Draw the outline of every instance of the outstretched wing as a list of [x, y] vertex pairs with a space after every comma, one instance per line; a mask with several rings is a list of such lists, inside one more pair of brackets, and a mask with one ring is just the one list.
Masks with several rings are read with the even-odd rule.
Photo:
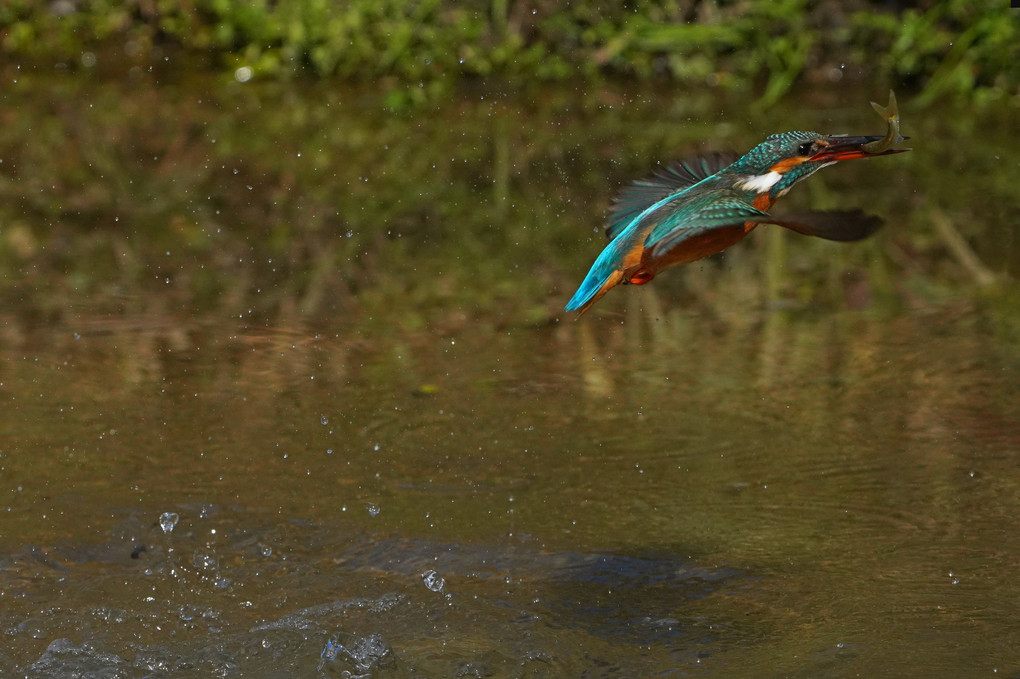
[[833, 241], [850, 242], [867, 238], [880, 228], [883, 220], [858, 210], [802, 213], [791, 215], [776, 216], [757, 209], [745, 202], [735, 199], [726, 199], [713, 202], [682, 219], [667, 217], [654, 227], [645, 241], [645, 246], [653, 248], [652, 256], [661, 257], [687, 240], [713, 230], [739, 226], [749, 223], [766, 223], [775, 224], [803, 234]]
[[668, 196], [694, 185], [733, 163], [738, 157], [735, 153], [723, 152], [691, 156], [682, 160], [671, 164], [657, 171], [650, 177], [636, 181], [624, 189], [614, 201], [606, 229], [606, 237], [611, 241], [638, 216], [646, 209]]
[[778, 216], [771, 222], [800, 233], [834, 241], [849, 242], [861, 240], [875, 233], [882, 225], [882, 219], [859, 210], [846, 211], [812, 212]]

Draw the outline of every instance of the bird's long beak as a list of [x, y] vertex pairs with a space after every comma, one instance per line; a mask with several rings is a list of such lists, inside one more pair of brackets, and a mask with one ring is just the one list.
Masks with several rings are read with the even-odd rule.
[[[911, 149], [896, 149], [892, 148], [875, 153], [870, 153], [864, 149], [865, 145], [883, 140], [882, 136], [861, 136], [836, 135], [824, 137], [829, 145], [809, 159], [812, 161], [838, 161], [875, 156], [888, 155], [908, 151]], [[902, 137], [903, 141], [910, 137]]]

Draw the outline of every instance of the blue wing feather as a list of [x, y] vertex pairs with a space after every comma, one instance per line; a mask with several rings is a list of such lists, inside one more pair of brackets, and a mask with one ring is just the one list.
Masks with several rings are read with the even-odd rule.
[[703, 207], [682, 215], [674, 213], [663, 218], [650, 232], [645, 241], [645, 247], [654, 249], [652, 256], [657, 258], [691, 238], [713, 229], [753, 222], [759, 223], [772, 221], [774, 217], [742, 200], [731, 198], [720, 199], [713, 196], [705, 196]]
[[606, 229], [607, 238], [612, 240], [650, 206], [671, 195], [677, 193], [706, 179], [732, 164], [737, 158], [737, 153], [723, 152], [692, 156], [671, 164], [657, 171], [650, 177], [636, 181], [622, 191], [614, 202]]

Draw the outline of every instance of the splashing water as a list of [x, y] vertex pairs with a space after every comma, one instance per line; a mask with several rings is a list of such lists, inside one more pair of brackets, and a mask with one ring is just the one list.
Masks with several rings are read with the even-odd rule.
[[319, 667], [320, 673], [327, 663], [332, 663], [339, 660], [344, 664], [352, 667], [359, 675], [352, 675], [347, 671], [341, 676], [368, 676], [366, 673], [374, 669], [392, 664], [392, 652], [388, 643], [378, 634], [374, 633], [363, 636], [349, 635], [342, 633], [331, 635], [321, 653]]
[[159, 518], [159, 524], [165, 534], [171, 533], [179, 522], [179, 514], [172, 512], [164, 512]]
[[425, 585], [430, 591], [437, 592], [441, 592], [445, 586], [445, 579], [434, 570], [426, 570], [421, 576]]

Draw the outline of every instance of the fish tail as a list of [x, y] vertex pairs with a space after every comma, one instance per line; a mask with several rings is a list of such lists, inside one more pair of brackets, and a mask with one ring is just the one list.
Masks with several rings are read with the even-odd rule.
[[898, 108], [894, 92], [890, 90], [889, 104], [885, 107], [882, 106], [876, 102], [871, 102], [871, 105], [876, 112], [884, 119], [890, 121], [898, 117]]

